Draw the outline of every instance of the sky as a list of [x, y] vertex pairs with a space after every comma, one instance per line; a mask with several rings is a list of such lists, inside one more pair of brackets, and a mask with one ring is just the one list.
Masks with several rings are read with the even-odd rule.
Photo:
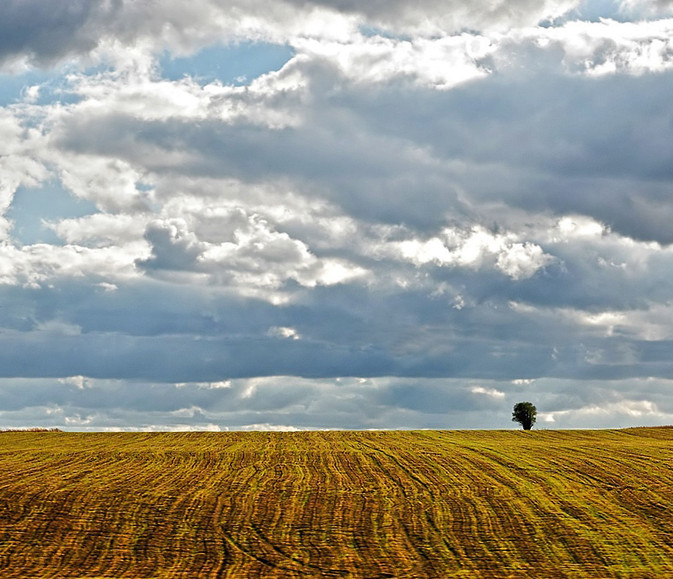
[[55, 427], [67, 430], [148, 430], [512, 428], [511, 407], [522, 399], [538, 406], [538, 428], [596, 428], [673, 424], [673, 0], [375, 0], [161, 0], [4, 0], [0, 5], [0, 428]]

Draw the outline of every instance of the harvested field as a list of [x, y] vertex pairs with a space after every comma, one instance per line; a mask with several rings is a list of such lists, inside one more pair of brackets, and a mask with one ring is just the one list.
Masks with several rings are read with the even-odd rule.
[[646, 428], [605, 431], [446, 431], [252, 433], [104, 433], [0, 432], [0, 576], [4, 578], [129, 577], [234, 577], [435, 578], [468, 577], [620, 578], [673, 577], [673, 428]]

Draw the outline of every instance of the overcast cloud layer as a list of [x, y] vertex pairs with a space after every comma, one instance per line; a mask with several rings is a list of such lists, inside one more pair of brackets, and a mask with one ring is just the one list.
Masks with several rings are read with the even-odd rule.
[[445, 0], [352, 2], [348, 0], [167, 0], [157, 3], [122, 0], [8, 0], [0, 8], [0, 427], [45, 426], [78, 429], [403, 428], [509, 428], [512, 404], [527, 399], [539, 406], [541, 428], [673, 424], [673, 1]]

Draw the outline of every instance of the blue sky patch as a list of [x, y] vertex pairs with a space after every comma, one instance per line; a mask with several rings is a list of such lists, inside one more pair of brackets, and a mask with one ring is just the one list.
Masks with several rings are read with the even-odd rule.
[[12, 203], [6, 217], [14, 222], [12, 236], [20, 243], [24, 245], [39, 243], [47, 243], [59, 245], [62, 243], [58, 237], [44, 222], [84, 216], [98, 212], [95, 205], [89, 201], [77, 198], [71, 195], [58, 182], [50, 182], [39, 188], [32, 188], [20, 187], [16, 192]]
[[203, 84], [220, 80], [224, 84], [245, 85], [263, 74], [279, 69], [294, 56], [294, 50], [286, 45], [247, 42], [245, 43], [208, 47], [189, 57], [173, 58], [166, 52], [159, 61], [163, 77], [170, 80], [178, 80], [186, 76], [191, 77]]
[[47, 72], [39, 70], [31, 70], [19, 75], [5, 74], [0, 74], [0, 106], [8, 106], [26, 100], [30, 87], [39, 86], [38, 95], [31, 101], [37, 105], [44, 105], [56, 102], [67, 104], [79, 101], [80, 97], [72, 92], [67, 76], [63, 74], [63, 70]]
[[409, 41], [413, 39], [408, 35], [393, 32], [384, 28], [377, 26], [363, 24], [358, 27], [359, 32], [365, 37], [369, 38], [373, 38], [377, 37], [401, 41]]
[[569, 12], [565, 18], [560, 20], [573, 20], [580, 19], [584, 21], [597, 22], [601, 19], [609, 19], [619, 21], [624, 21], [628, 20], [626, 14], [620, 10], [620, 3], [614, 0], [583, 0], [575, 9]]
[[52, 77], [47, 73], [39, 71], [30, 71], [20, 75], [4, 74], [0, 74], [0, 106], [5, 106], [16, 103], [23, 99], [25, 92], [29, 87], [44, 83]]

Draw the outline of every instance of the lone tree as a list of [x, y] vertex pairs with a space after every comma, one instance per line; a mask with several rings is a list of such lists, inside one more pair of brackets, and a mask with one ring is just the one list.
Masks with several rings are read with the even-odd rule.
[[536, 421], [537, 409], [531, 402], [520, 402], [514, 405], [512, 416], [512, 421], [519, 422], [522, 426], [524, 430], [530, 430], [535, 422]]

